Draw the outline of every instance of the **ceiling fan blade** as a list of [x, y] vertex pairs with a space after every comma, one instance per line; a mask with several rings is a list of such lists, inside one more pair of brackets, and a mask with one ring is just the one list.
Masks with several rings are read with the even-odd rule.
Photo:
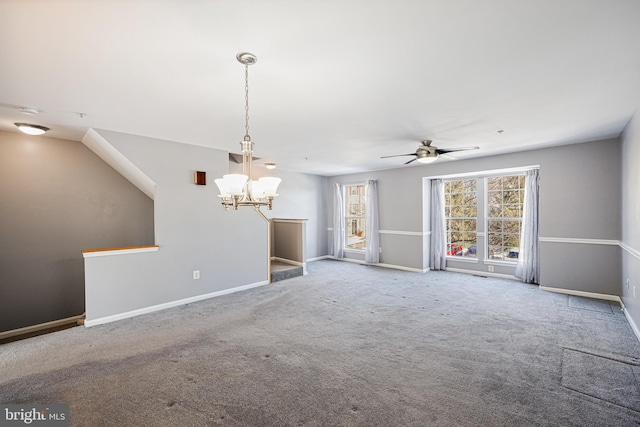
[[417, 160], [417, 157], [404, 163], [404, 165], [405, 165], [409, 164]]
[[414, 156], [417, 154], [415, 153], [411, 153], [407, 154], [393, 155], [387, 156], [383, 156], [380, 158], [389, 158], [394, 157], [407, 156], [411, 155]]
[[463, 147], [447, 149], [436, 149], [437, 154], [443, 154], [447, 153], [460, 151], [471, 150], [479, 149], [479, 147], [477, 146], [472, 146], [468, 147]]

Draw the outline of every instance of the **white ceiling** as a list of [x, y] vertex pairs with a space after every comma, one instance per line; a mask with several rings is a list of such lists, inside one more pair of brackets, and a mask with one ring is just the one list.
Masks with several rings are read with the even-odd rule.
[[[256, 65], [250, 67], [250, 133], [256, 144], [255, 155], [286, 170], [328, 175], [398, 167], [411, 157], [383, 159], [379, 156], [414, 152], [421, 139], [432, 139], [439, 148], [479, 145], [479, 151], [461, 153], [457, 157], [480, 156], [618, 136], [640, 103], [640, 0], [329, 0], [321, 1], [207, 0], [1, 0], [0, 5], [0, 130], [15, 131], [14, 121], [27, 121], [51, 127], [48, 136], [79, 141], [89, 126], [238, 152], [244, 129], [244, 67], [234, 59], [237, 52], [248, 51], [259, 57]], [[19, 106], [42, 110], [36, 117], [20, 113]]]

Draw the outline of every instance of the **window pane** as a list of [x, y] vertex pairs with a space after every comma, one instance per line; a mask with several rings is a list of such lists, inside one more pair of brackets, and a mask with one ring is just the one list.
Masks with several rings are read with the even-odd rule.
[[493, 220], [488, 222], [488, 232], [491, 233], [501, 233], [502, 231], [502, 221], [498, 220]]
[[475, 219], [466, 219], [468, 220], [463, 220], [464, 228], [465, 231], [472, 232], [475, 234], [476, 230], [477, 230], [476, 221]]
[[462, 218], [464, 215], [464, 207], [460, 205], [454, 205], [450, 207], [451, 211], [451, 214], [450, 212], [451, 217], [455, 217]]
[[506, 218], [521, 218], [522, 216], [522, 205], [520, 204], [505, 204], [503, 207], [503, 216]]
[[502, 259], [503, 257], [503, 247], [501, 246], [489, 246], [488, 251], [488, 258], [491, 259]]
[[489, 209], [488, 216], [490, 218], [498, 218], [502, 216], [502, 205], [489, 205]]
[[450, 224], [452, 232], [453, 231], [463, 231], [464, 229], [464, 220], [451, 220]]
[[497, 205], [502, 203], [502, 193], [499, 191], [490, 191], [489, 190], [487, 203], [490, 205]]
[[502, 234], [499, 234], [495, 233], [493, 234], [489, 234], [488, 238], [488, 242], [490, 246], [501, 246], [502, 244]]
[[462, 236], [466, 246], [467, 247], [472, 244], [476, 244], [476, 234], [475, 232], [471, 233], [470, 232], [466, 232], [462, 234]]
[[492, 178], [487, 178], [487, 184], [489, 192], [498, 191], [502, 189], [502, 185], [500, 180], [499, 178], [491, 177]]
[[464, 210], [464, 216], [467, 218], [473, 218], [477, 217], [477, 210], [476, 206], [466, 206]]
[[462, 234], [462, 232], [460, 231], [452, 231], [450, 234], [450, 243], [458, 243], [463, 241]]
[[476, 188], [476, 181], [477, 180], [473, 179], [462, 180], [462, 192], [467, 193], [471, 193], [475, 194]]
[[519, 233], [520, 231], [520, 221], [504, 221], [503, 224], [503, 231], [506, 233]]
[[507, 177], [502, 177], [503, 184], [503, 188], [508, 189], [516, 189], [520, 188], [519, 183], [519, 176], [505, 176]]
[[519, 247], [519, 234], [504, 234], [503, 241], [504, 241], [503, 245], [510, 247]]
[[519, 192], [519, 191], [515, 190], [517, 191], [504, 191], [503, 194], [503, 203], [507, 204], [511, 204], [514, 203], [516, 204], [520, 203]]

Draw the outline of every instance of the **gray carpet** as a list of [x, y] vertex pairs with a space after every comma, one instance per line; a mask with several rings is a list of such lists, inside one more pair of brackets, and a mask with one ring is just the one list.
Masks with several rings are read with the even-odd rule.
[[0, 346], [0, 403], [70, 403], [72, 426], [597, 426], [640, 426], [639, 360], [640, 346], [617, 304], [540, 291], [537, 287], [503, 279], [483, 278], [448, 272], [411, 273], [333, 261], [310, 262], [307, 275], [255, 289], [92, 328], [75, 328]]

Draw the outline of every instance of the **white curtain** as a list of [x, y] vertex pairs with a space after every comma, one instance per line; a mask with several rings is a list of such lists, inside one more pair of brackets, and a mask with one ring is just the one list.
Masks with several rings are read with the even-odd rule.
[[538, 217], [539, 191], [539, 169], [525, 171], [525, 185], [522, 224], [519, 255], [515, 276], [519, 279], [526, 283], [538, 283], [539, 279], [539, 249], [538, 226], [539, 222]]
[[440, 179], [431, 179], [431, 208], [430, 212], [431, 218], [431, 223], [430, 268], [434, 270], [444, 270], [446, 267], [446, 246], [447, 242], [446, 233], [445, 207], [444, 186], [444, 182]]
[[365, 190], [366, 198], [365, 203], [366, 209], [365, 220], [365, 234], [366, 238], [365, 255], [365, 262], [374, 264], [379, 262], [379, 216], [378, 197], [377, 180], [367, 180], [365, 183]]
[[340, 184], [336, 182], [334, 190], [334, 200], [333, 223], [333, 256], [336, 258], [343, 258], [344, 251], [345, 229], [345, 223], [343, 201], [342, 193]]

